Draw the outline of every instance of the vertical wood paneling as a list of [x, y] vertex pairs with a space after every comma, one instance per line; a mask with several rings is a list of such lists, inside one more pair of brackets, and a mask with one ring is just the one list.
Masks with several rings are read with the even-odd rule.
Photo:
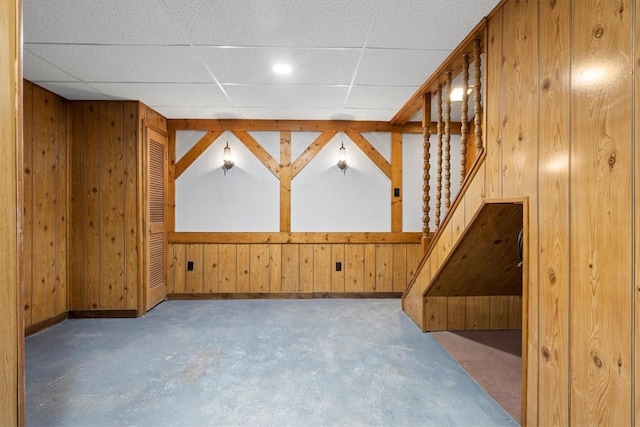
[[54, 315], [68, 311], [67, 267], [68, 263], [67, 251], [69, 228], [68, 229], [69, 207], [68, 193], [69, 189], [69, 141], [67, 117], [68, 112], [66, 102], [62, 99], [56, 96], [55, 101], [56, 106], [57, 152], [55, 175], [56, 189], [54, 198], [56, 209], [56, 238], [55, 242], [56, 254], [56, 270], [55, 281], [57, 300]]
[[314, 266], [313, 251], [313, 244], [301, 244], [299, 250], [299, 254], [300, 266], [299, 271], [300, 283], [299, 292], [312, 292], [314, 285], [313, 281], [314, 277], [313, 266]]
[[[343, 265], [345, 272], [345, 279], [344, 290], [347, 292], [360, 292], [364, 291], [365, 269], [365, 260], [364, 245], [360, 244], [347, 244], [345, 247], [345, 252], [344, 257], [346, 262]], [[374, 267], [374, 275], [375, 273], [375, 264]]]
[[314, 261], [313, 274], [314, 292], [331, 292], [331, 246], [323, 244], [314, 244]]
[[237, 266], [237, 292], [246, 293], [250, 292], [250, 279], [249, 272], [251, 268], [250, 259], [250, 245], [246, 244], [238, 244], [236, 250], [237, 256], [236, 260]]
[[[635, 150], [635, 160], [633, 172], [634, 180], [634, 189], [635, 199], [632, 207], [634, 214], [635, 237], [634, 238], [634, 261], [635, 266], [634, 275], [634, 311], [635, 315], [634, 322], [634, 347], [632, 356], [634, 361], [634, 409], [635, 417], [633, 421], [635, 425], [640, 425], [640, 323], [640, 264], [639, 260], [640, 256], [640, 150], [636, 145]], [[635, 78], [634, 85], [634, 109], [635, 113], [634, 120], [634, 141], [640, 140], [640, 101], [640, 33], [639, 29], [640, 25], [640, 8], [636, 4], [635, 11], [634, 30], [635, 41], [634, 62], [635, 60], [634, 74]]]
[[218, 244], [208, 244], [204, 246], [204, 273], [203, 292], [210, 293], [219, 292], [219, 267]]
[[84, 181], [84, 108], [82, 104], [71, 104], [72, 137], [71, 142], [71, 195], [71, 227], [72, 231], [71, 236], [71, 272], [70, 276], [71, 308], [76, 309], [84, 308], [86, 299], [84, 282], [85, 282], [86, 255], [85, 250], [85, 237], [88, 230], [88, 224], [86, 212], [86, 189]]
[[509, 329], [509, 296], [491, 296], [490, 299], [489, 324], [489, 329]]
[[425, 304], [426, 318], [425, 329], [429, 331], [447, 330], [448, 304], [447, 297], [429, 297], [425, 299]]
[[282, 292], [282, 245], [278, 244], [271, 244], [270, 247], [270, 256], [269, 261], [270, 267], [270, 288], [272, 292]]
[[23, 240], [23, 246], [24, 264], [23, 273], [24, 285], [23, 289], [24, 301], [24, 311], [25, 327], [32, 325], [33, 271], [33, 217], [34, 213], [33, 206], [33, 159], [34, 143], [32, 130], [33, 128], [33, 95], [34, 85], [25, 80], [23, 87], [23, 118], [24, 126], [23, 137], [23, 186], [24, 196], [23, 231], [24, 235]]
[[503, 64], [503, 35], [504, 7], [496, 11], [496, 12], [489, 22], [486, 59], [486, 76], [485, 117], [486, 124], [485, 147], [487, 154], [485, 161], [485, 193], [487, 198], [502, 198], [502, 182], [501, 178], [502, 170], [502, 92], [503, 78], [502, 74]]
[[250, 247], [250, 292], [269, 292], [270, 288], [269, 253], [269, 244], [252, 244]]
[[393, 275], [392, 280], [392, 291], [397, 292], [404, 292], [407, 282], [408, 284], [407, 273], [407, 245], [404, 244], [400, 245], [392, 245], [393, 253], [393, 267], [392, 271]]
[[299, 274], [300, 270], [299, 244], [282, 245], [282, 292], [298, 292], [299, 288], [300, 278]]
[[409, 280], [415, 273], [417, 269], [423, 254], [423, 251], [421, 245], [407, 244], [407, 279]]
[[129, 309], [138, 308], [138, 285], [139, 281], [138, 272], [138, 239], [139, 235], [138, 228], [138, 210], [137, 187], [142, 184], [138, 182], [138, 143], [139, 139], [138, 128], [138, 107], [136, 103], [130, 102], [124, 104], [123, 124], [124, 142], [123, 186], [124, 208], [124, 224], [123, 228], [124, 244], [123, 252], [125, 269], [124, 290], [126, 300], [125, 307]]
[[523, 325], [522, 324], [522, 313], [523, 309], [522, 304], [522, 296], [509, 296], [509, 329], [521, 329]]
[[[632, 243], [629, 231], [633, 224], [631, 216], [632, 123], [629, 119], [632, 109], [631, 59], [632, 55], [632, 8], [618, 1], [572, 2], [571, 62], [575, 65], [571, 102], [571, 137], [576, 143], [571, 143], [571, 280], [576, 285], [571, 287], [571, 367], [572, 373], [571, 396], [571, 422], [577, 425], [630, 425], [632, 420], [631, 389], [631, 323], [632, 263], [630, 250]], [[580, 67], [602, 66], [609, 65], [605, 79], [587, 84], [580, 80], [588, 70]]]
[[192, 262], [193, 264], [193, 271], [186, 271], [186, 292], [191, 293], [199, 293], [203, 292], [204, 282], [204, 259], [203, 244], [189, 244], [186, 248], [186, 259], [187, 263]]
[[167, 294], [171, 294], [176, 292], [175, 289], [175, 267], [174, 244], [167, 244], [167, 269], [166, 290]]
[[376, 275], [377, 267], [377, 261], [376, 244], [363, 244], [364, 255], [363, 290], [366, 292], [372, 292], [376, 291], [377, 273]]
[[464, 206], [464, 228], [468, 225], [473, 217], [478, 211], [484, 200], [484, 188], [485, 181], [483, 178], [485, 175], [486, 166], [487, 162], [485, 161], [478, 172], [475, 178], [469, 186], [464, 196], [463, 202]]
[[375, 288], [377, 291], [388, 292], [393, 290], [393, 245], [387, 244], [376, 244], [376, 281]]
[[465, 315], [466, 301], [466, 297], [449, 297], [447, 303], [448, 303], [447, 310], [447, 329], [452, 330], [464, 330], [466, 326]]
[[101, 209], [100, 216], [100, 300], [103, 307], [121, 307], [124, 300], [124, 256], [123, 251], [124, 247], [122, 231], [124, 227], [123, 214], [124, 213], [122, 160], [124, 151], [123, 140], [123, 107], [121, 103], [108, 102], [101, 106], [100, 129], [101, 140], [100, 145], [100, 157], [99, 161]]
[[465, 330], [480, 330], [489, 329], [490, 323], [490, 297], [474, 297], [465, 297]]
[[33, 198], [34, 202], [33, 225], [33, 273], [34, 287], [33, 318], [42, 320], [52, 317], [56, 312], [57, 293], [56, 284], [56, 227], [57, 223], [56, 208], [56, 178], [57, 136], [55, 95], [41, 88], [34, 88], [34, 109], [33, 114], [34, 138], [37, 143], [37, 148], [33, 154]]
[[219, 292], [225, 293], [236, 292], [237, 277], [236, 274], [236, 244], [220, 244], [219, 247], [219, 287], [218, 285]]
[[538, 402], [539, 422], [543, 425], [569, 425], [569, 419], [569, 204], [569, 87], [562, 82], [569, 81], [569, 8], [570, 2], [559, 2], [553, 3], [541, 2], [539, 6], [540, 24], [540, 51], [547, 53], [539, 59], [539, 90], [540, 96], [539, 109], [540, 119], [539, 132], [540, 150], [538, 198], [540, 228], [546, 231], [540, 233], [539, 268], [540, 291], [539, 298], [539, 317], [529, 319], [534, 325], [537, 321], [540, 333], [538, 378], [539, 384]]
[[[341, 292], [345, 291], [345, 244], [331, 244], [332, 258], [332, 265], [331, 288], [332, 292]], [[342, 271], [336, 271], [336, 262], [341, 262], [343, 267]]]
[[180, 244], [173, 244], [174, 270], [174, 292], [179, 293], [183, 293], [187, 291], [186, 279], [186, 266], [187, 268], [186, 260], [186, 245]]
[[[529, 226], [532, 231], [528, 236], [527, 283], [523, 283], [523, 293], [527, 295], [527, 315], [531, 322], [537, 322], [538, 304], [538, 208], [537, 201], [538, 161], [538, 123], [537, 108], [531, 107], [538, 105], [538, 56], [530, 53], [538, 51], [538, 1], [520, 1], [505, 3], [504, 12], [503, 32], [502, 103], [502, 197], [528, 196]], [[527, 350], [525, 355], [527, 362], [526, 378], [528, 390], [534, 396], [527, 396], [526, 423], [538, 423], [537, 405], [532, 403], [537, 400], [537, 389], [539, 346], [538, 327], [527, 330]]]

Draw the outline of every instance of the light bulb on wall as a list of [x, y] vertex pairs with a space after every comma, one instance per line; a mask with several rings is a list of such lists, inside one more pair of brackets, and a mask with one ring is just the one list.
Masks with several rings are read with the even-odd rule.
[[346, 149], [343, 143], [341, 143], [341, 147], [339, 148], [339, 152], [337, 165], [345, 174], [347, 168]]
[[224, 146], [223, 155], [223, 166], [222, 166], [225, 177], [227, 172], [227, 171], [233, 167], [234, 165], [231, 154], [231, 149], [228, 144], [228, 142], [227, 142], [225, 148]]

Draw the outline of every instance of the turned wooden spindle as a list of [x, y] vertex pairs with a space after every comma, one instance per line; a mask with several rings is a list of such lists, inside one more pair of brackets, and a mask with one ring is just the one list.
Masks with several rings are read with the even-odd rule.
[[423, 188], [422, 186], [423, 194], [422, 198], [423, 202], [423, 214], [422, 221], [423, 245], [427, 242], [430, 230], [430, 167], [430, 144], [431, 104], [431, 93], [427, 92], [424, 96], [423, 117]]
[[450, 177], [451, 178], [450, 168], [451, 152], [450, 154], [451, 109], [451, 96], [452, 76], [452, 72], [448, 71], [446, 75], [446, 91], [447, 95], [445, 98], [445, 115], [444, 146], [444, 202], [446, 213], [449, 210], [451, 201]]
[[462, 89], [463, 91], [461, 109], [461, 144], [460, 151], [461, 155], [460, 162], [460, 188], [462, 188], [466, 175], [466, 161], [467, 151], [468, 129], [468, 102], [469, 98], [468, 94], [469, 84], [469, 54], [463, 54], [463, 67], [462, 71], [463, 75]]
[[482, 106], [481, 83], [481, 39], [476, 37], [474, 48], [474, 86], [473, 90], [474, 94], [474, 128], [475, 138], [476, 156], [479, 155], [483, 146], [482, 133]]
[[440, 224], [442, 191], [442, 176], [443, 134], [443, 128], [442, 85], [438, 85], [437, 98], [437, 171], [436, 190], [435, 213], [435, 226], [437, 230]]

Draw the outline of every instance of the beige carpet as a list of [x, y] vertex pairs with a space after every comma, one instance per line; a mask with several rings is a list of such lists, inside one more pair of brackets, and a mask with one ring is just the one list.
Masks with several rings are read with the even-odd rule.
[[433, 335], [439, 342], [486, 391], [516, 420], [520, 420], [521, 406], [521, 330], [501, 330], [499, 331], [454, 331], [434, 332]]

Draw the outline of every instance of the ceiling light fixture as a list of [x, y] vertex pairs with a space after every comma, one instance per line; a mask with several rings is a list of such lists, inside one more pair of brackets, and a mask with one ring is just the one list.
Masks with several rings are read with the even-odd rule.
[[277, 74], [282, 75], [286, 75], [291, 73], [293, 68], [289, 65], [284, 63], [278, 63], [273, 66], [273, 71]]
[[[450, 97], [450, 101], [453, 102], [458, 102], [462, 101], [463, 97], [463, 91], [462, 87], [456, 87], [451, 90]], [[468, 87], [470, 88], [466, 91], [468, 95], [472, 93], [472, 87]]]

